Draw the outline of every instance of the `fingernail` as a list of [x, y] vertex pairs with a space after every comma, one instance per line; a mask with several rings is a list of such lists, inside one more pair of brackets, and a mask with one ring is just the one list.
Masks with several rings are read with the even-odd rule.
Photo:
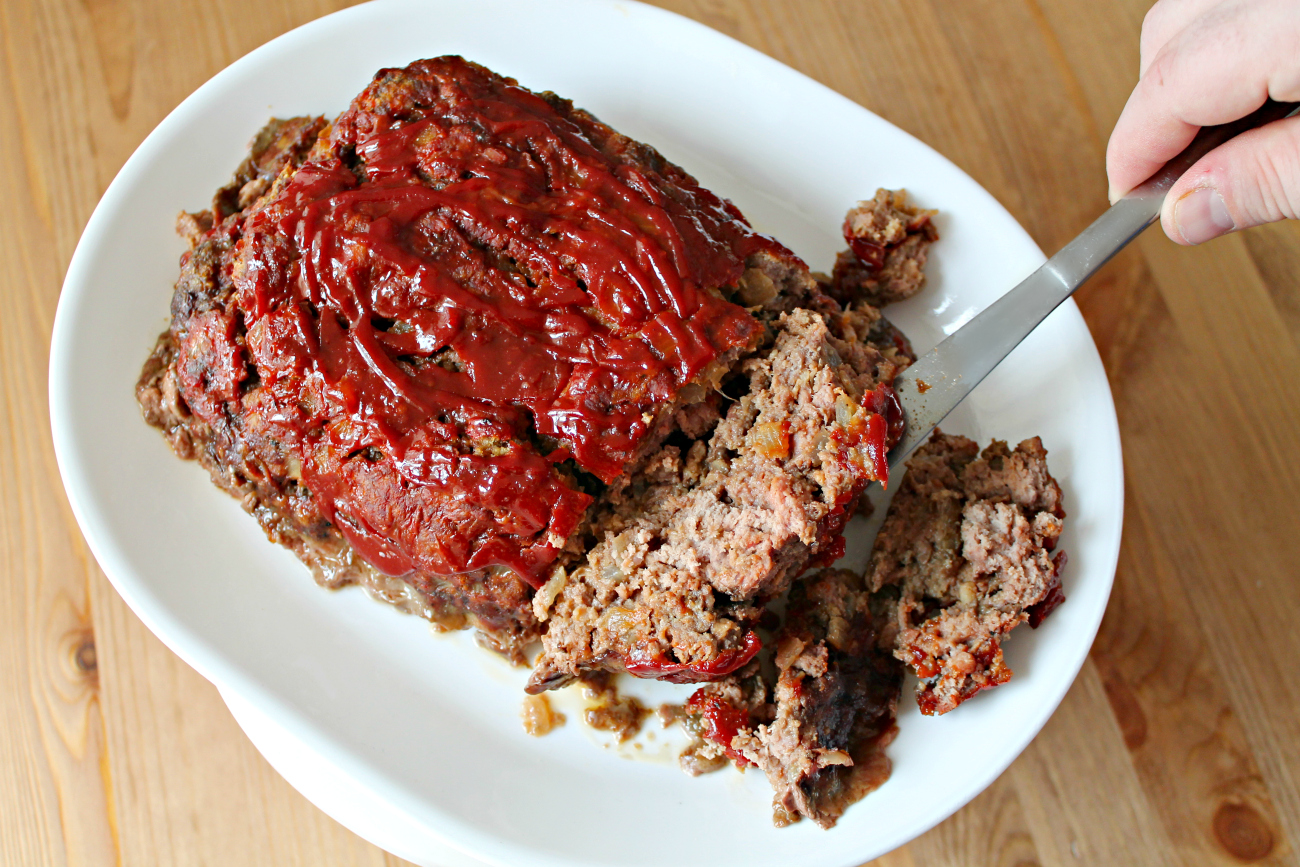
[[1225, 201], [1219, 192], [1211, 187], [1202, 187], [1187, 194], [1176, 203], [1173, 215], [1175, 226], [1185, 241], [1190, 244], [1199, 244], [1234, 230], [1235, 224], [1226, 207]]

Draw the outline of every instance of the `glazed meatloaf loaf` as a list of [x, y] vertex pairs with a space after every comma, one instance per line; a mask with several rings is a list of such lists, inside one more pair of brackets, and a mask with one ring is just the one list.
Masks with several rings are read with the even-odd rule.
[[[832, 560], [862, 488], [888, 471], [883, 455], [902, 430], [889, 382], [911, 356], [905, 340], [862, 300], [861, 275], [817, 279], [798, 258], [657, 153], [551, 94], [536, 94], [461, 58], [446, 57], [382, 71], [340, 117], [272, 121], [207, 211], [181, 216], [190, 243], [172, 301], [172, 322], [145, 366], [137, 392], [146, 415], [182, 457], [196, 458], [257, 517], [272, 539], [293, 549], [329, 587], [356, 582], [448, 626], [471, 625], [510, 655], [540, 635], [548, 642], [533, 687], [554, 686], [592, 668], [695, 681], [720, 676], [753, 657], [752, 619], [812, 562]], [[914, 289], [930, 233], [927, 215], [884, 193], [862, 207], [850, 238], [890, 259], [906, 245], [909, 279], [876, 268], [881, 281]]]
[[[833, 562], [843, 551], [842, 531], [869, 482], [887, 478], [886, 452], [903, 432], [891, 381], [913, 358], [909, 344], [875, 307], [920, 289], [927, 246], [936, 238], [929, 216], [887, 190], [851, 211], [844, 228], [849, 250], [824, 277], [646, 144], [630, 140], [553, 93], [535, 93], [462, 58], [444, 57], [382, 71], [339, 117], [272, 120], [209, 210], [182, 215], [179, 228], [189, 241], [172, 301], [172, 321], [146, 363], [136, 392], [146, 416], [181, 457], [195, 459], [328, 587], [355, 583], [446, 628], [474, 627], [487, 644], [521, 662], [525, 645], [542, 642], [528, 690], [538, 692], [602, 671], [728, 687], [755, 665], [769, 604], [796, 587], [791, 618], [778, 641], [783, 694], [803, 696], [776, 719], [818, 714], [818, 705], [861, 707], [861, 721], [820, 741], [819, 762], [851, 766], [858, 741], [879, 742], [892, 723], [892, 701], [864, 671], [897, 679], [894, 659], [855, 655], [879, 644], [881, 616], [869, 610], [865, 585], [839, 576], [798, 583], [808, 568]], [[735, 752], [779, 778], [795, 754], [775, 741], [738, 744]], [[789, 812], [831, 816], [830, 798], [788, 796]], [[799, 678], [820, 678], [816, 696], [799, 693]], [[828, 621], [818, 599], [844, 609]]]

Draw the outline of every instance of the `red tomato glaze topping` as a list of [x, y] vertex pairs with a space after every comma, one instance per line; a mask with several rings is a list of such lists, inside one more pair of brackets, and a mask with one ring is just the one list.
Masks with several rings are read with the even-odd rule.
[[618, 477], [664, 406], [721, 354], [753, 344], [762, 326], [717, 290], [735, 285], [753, 251], [784, 249], [751, 229], [737, 210], [652, 153], [555, 98], [544, 98], [461, 58], [446, 57], [381, 72], [325, 134], [302, 167], [245, 221], [232, 275], [257, 377], [260, 422], [300, 460], [302, 480], [324, 513], [368, 561], [389, 574], [454, 574], [494, 565], [508, 565], [537, 587], [591, 500], [562, 465], [568, 460], [605, 482]]

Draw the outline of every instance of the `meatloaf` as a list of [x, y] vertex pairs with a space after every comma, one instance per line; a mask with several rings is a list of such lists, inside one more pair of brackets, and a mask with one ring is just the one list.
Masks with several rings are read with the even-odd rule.
[[[249, 155], [205, 211], [182, 214], [178, 228], [190, 243], [172, 299], [170, 323], [145, 365], [136, 392], [145, 415], [182, 458], [195, 459], [260, 522], [270, 539], [292, 549], [329, 588], [355, 583], [446, 628], [474, 627], [488, 645], [522, 662], [526, 645], [541, 639], [530, 692], [613, 671], [728, 689], [755, 674], [770, 603], [791, 594], [791, 614], [777, 641], [781, 673], [767, 735], [756, 729], [735, 751], [771, 775], [789, 812], [832, 822], [854, 762], [881, 765], [864, 743], [883, 744], [892, 723], [897, 663], [879, 652], [880, 618], [860, 581], [835, 572], [803, 582], [807, 569], [833, 562], [843, 551], [843, 529], [869, 482], [887, 479], [887, 450], [904, 432], [891, 381], [914, 358], [910, 346], [876, 307], [919, 290], [934, 226], [899, 193], [884, 191], [852, 210], [845, 224], [846, 251], [830, 276], [819, 275], [676, 165], [551, 93], [536, 93], [460, 57], [442, 57], [382, 71], [339, 117], [274, 120], [254, 138]], [[807, 749], [789, 746], [790, 720], [807, 720], [820, 734]]]

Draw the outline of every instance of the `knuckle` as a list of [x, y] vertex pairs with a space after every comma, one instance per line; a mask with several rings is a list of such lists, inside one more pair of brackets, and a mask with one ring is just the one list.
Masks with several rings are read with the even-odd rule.
[[1174, 66], [1177, 61], [1177, 54], [1166, 45], [1157, 52], [1141, 81], [1148, 87], [1156, 89], [1163, 89], [1167, 81], [1173, 78]]
[[1289, 130], [1289, 135], [1277, 135], [1252, 152], [1253, 160], [1248, 170], [1246, 194], [1246, 210], [1256, 212], [1249, 214], [1253, 222], [1265, 222], [1300, 217], [1300, 126]]
[[1144, 17], [1141, 29], [1139, 43], [1139, 58], [1141, 66], [1145, 69], [1149, 60], [1161, 47], [1160, 37], [1164, 30], [1163, 21], [1166, 16], [1165, 10], [1165, 0], [1160, 0], [1148, 10]]
[[1140, 44], [1143, 51], [1159, 49], [1178, 30], [1188, 23], [1195, 14], [1194, 4], [1186, 0], [1157, 0], [1145, 13], [1140, 33]]

